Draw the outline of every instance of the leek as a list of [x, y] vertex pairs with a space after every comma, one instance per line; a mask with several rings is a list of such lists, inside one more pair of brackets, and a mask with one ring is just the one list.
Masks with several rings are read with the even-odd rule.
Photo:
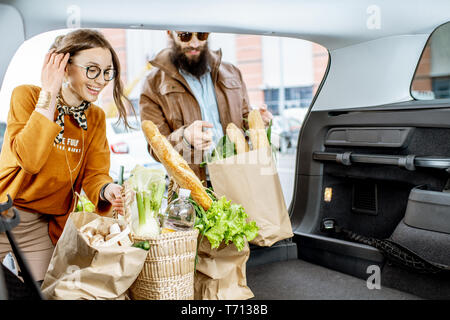
[[138, 219], [134, 220], [132, 225], [134, 233], [138, 236], [147, 237], [157, 236], [160, 232], [158, 216], [162, 201], [165, 189], [165, 175], [164, 171], [157, 169], [149, 169], [139, 165], [133, 169], [131, 178], [129, 180], [130, 185], [136, 193], [136, 203]]

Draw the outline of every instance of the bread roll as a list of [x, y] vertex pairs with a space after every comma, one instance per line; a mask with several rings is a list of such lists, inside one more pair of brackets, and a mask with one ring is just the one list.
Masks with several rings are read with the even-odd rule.
[[105, 240], [104, 242], [104, 237], [102, 235], [98, 234], [94, 235], [90, 240], [90, 244], [93, 246], [100, 245], [104, 244]]
[[241, 130], [233, 123], [229, 123], [226, 129], [226, 133], [231, 142], [235, 144], [237, 154], [243, 153], [249, 151], [249, 147]]
[[83, 229], [81, 229], [81, 232], [87, 236], [88, 238], [92, 238], [96, 233], [97, 231], [94, 227], [90, 226], [88, 226]]
[[103, 236], [104, 237], [106, 236], [111, 232], [109, 231], [110, 227], [110, 223], [109, 223], [106, 221], [102, 220], [97, 227], [97, 233]]
[[159, 131], [156, 125], [151, 120], [144, 120], [141, 125], [145, 137], [154, 152], [166, 169], [169, 175], [174, 178], [178, 185], [182, 188], [191, 190], [191, 196], [204, 210], [208, 210], [213, 202], [206, 192], [200, 180], [191, 169], [185, 159], [176, 151], [168, 140]]
[[108, 241], [113, 238], [120, 234], [121, 233], [111, 233], [105, 237], [105, 241]]
[[255, 109], [250, 112], [248, 116], [249, 128], [249, 134], [252, 145], [252, 149], [255, 150], [262, 148], [270, 147], [265, 128], [262, 118], [258, 109]]

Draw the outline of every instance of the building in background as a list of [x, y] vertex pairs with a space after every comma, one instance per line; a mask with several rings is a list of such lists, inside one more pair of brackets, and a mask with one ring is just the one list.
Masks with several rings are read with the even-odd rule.
[[[222, 60], [235, 64], [241, 71], [248, 90], [251, 106], [258, 107], [265, 103], [274, 115], [278, 115], [282, 112], [291, 111], [288, 116], [297, 115], [302, 118], [314, 95], [322, 79], [328, 63], [328, 54], [326, 49], [316, 44], [298, 39], [261, 36], [212, 33], [209, 39], [210, 48], [214, 50], [222, 49]], [[121, 77], [128, 95], [137, 113], [139, 96], [145, 77], [149, 70], [148, 62], [161, 50], [167, 46], [167, 31], [120, 29], [100, 29], [115, 49], [121, 62]], [[12, 90], [20, 84], [32, 84], [40, 86], [40, 75], [42, 67], [42, 62], [46, 53], [56, 36], [68, 33], [72, 29], [63, 29], [48, 32], [38, 35], [26, 41], [18, 50], [6, 72], [0, 93], [0, 107], [4, 108], [4, 112], [0, 112], [0, 120], [5, 122], [8, 111], [9, 103]], [[114, 117], [118, 114], [113, 102], [112, 94], [113, 86], [108, 86], [101, 94], [96, 104], [104, 109], [108, 117]]]
[[[241, 70], [248, 92], [251, 105], [256, 108], [265, 103], [274, 115], [280, 115], [286, 110], [291, 109], [295, 110], [304, 109], [308, 107], [322, 79], [328, 63], [328, 54], [326, 49], [316, 44], [306, 41], [297, 39], [259, 36], [212, 33], [209, 38], [210, 48], [214, 50], [221, 49], [223, 60], [234, 64]], [[116, 50], [122, 65], [121, 75], [125, 85], [133, 84], [128, 95], [138, 113], [139, 95], [148, 70], [147, 64], [158, 52], [167, 46], [167, 36], [166, 31], [101, 29]], [[102, 93], [99, 104], [103, 107], [109, 116], [114, 116], [115, 112], [112, 103], [112, 86]], [[303, 110], [300, 115], [305, 115]]]
[[[214, 50], [221, 48], [223, 59], [236, 65], [241, 71], [248, 90], [251, 105], [257, 107], [265, 103], [275, 116], [284, 113], [289, 117], [297, 115], [303, 116], [322, 80], [328, 63], [328, 51], [320, 45], [299, 39], [262, 36], [213, 33], [210, 37], [210, 47]], [[167, 45], [167, 31], [120, 29], [100, 29], [110, 41], [118, 54], [122, 67], [121, 76], [135, 109], [138, 111], [138, 100], [142, 85], [148, 70], [148, 61]], [[445, 24], [434, 31], [424, 50], [416, 71], [411, 87], [412, 96], [416, 99], [450, 99], [450, 24]], [[6, 121], [11, 93], [14, 88], [21, 84], [29, 84], [40, 85], [40, 75], [45, 54], [57, 35], [69, 33], [72, 29], [63, 29], [43, 33], [25, 41], [18, 50], [12, 60], [5, 75], [0, 94], [0, 121]], [[108, 86], [101, 94], [97, 102], [105, 111], [108, 117], [113, 117], [117, 114], [112, 99], [112, 86]]]

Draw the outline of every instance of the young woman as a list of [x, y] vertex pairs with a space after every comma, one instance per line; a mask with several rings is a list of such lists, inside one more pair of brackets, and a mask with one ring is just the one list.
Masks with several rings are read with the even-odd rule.
[[[36, 281], [43, 280], [55, 245], [61, 234], [69, 214], [74, 209], [76, 197], [74, 193], [84, 190], [88, 197], [96, 206], [96, 213], [106, 214], [112, 209], [121, 214], [123, 209], [121, 194], [121, 186], [114, 184], [109, 176], [110, 154], [106, 135], [105, 112], [94, 104], [102, 90], [111, 82], [114, 86], [113, 95], [121, 119], [126, 123], [126, 110], [120, 77], [120, 66], [118, 58], [112, 47], [100, 32], [87, 29], [80, 29], [63, 36], [58, 36], [45, 58], [41, 74], [42, 88], [30, 85], [22, 85], [13, 90], [3, 147], [0, 157], [0, 201], [5, 203], [8, 194], [13, 198], [15, 208], [19, 210], [21, 223], [12, 231], [28, 262]], [[5, 234], [0, 234], [0, 262], [11, 249]]]

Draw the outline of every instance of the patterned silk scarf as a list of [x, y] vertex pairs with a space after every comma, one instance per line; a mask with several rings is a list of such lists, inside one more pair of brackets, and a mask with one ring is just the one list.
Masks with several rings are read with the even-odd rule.
[[87, 130], [87, 122], [85, 114], [85, 110], [90, 106], [90, 102], [84, 101], [77, 107], [66, 106], [63, 102], [59, 95], [57, 101], [57, 107], [58, 113], [56, 123], [62, 127], [61, 131], [58, 134], [54, 141], [55, 145], [61, 143], [63, 137], [64, 129], [64, 115], [72, 115], [82, 129]]

